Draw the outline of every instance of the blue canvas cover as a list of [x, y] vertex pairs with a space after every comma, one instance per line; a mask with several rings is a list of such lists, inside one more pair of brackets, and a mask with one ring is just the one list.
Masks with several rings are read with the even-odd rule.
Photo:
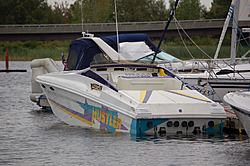
[[[80, 70], [89, 67], [91, 62], [92, 62], [94, 56], [99, 53], [103, 53], [102, 52], [96, 43], [90, 39], [77, 39], [72, 42], [70, 46], [70, 49], [67, 60], [69, 70]], [[154, 52], [157, 48], [146, 34], [120, 34], [119, 37], [119, 43], [126, 42], [133, 42], [144, 41]], [[102, 37], [100, 38], [104, 41], [115, 50], [117, 51], [117, 37], [115, 34], [114, 36]]]

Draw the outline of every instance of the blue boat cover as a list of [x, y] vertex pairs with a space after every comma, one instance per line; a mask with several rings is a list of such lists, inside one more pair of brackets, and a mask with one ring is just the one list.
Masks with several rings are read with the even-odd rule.
[[[89, 67], [91, 62], [92, 62], [94, 56], [99, 53], [103, 53], [102, 52], [98, 46], [93, 40], [87, 39], [79, 39], [72, 41], [69, 52], [67, 60], [69, 70], [80, 70]], [[126, 42], [133, 42], [144, 41], [153, 51], [157, 50], [157, 48], [146, 34], [120, 34], [119, 37], [119, 43]], [[104, 41], [115, 50], [117, 51], [117, 37], [115, 34], [114, 36], [102, 37], [100, 38]], [[161, 52], [161, 50], [158, 51]]]

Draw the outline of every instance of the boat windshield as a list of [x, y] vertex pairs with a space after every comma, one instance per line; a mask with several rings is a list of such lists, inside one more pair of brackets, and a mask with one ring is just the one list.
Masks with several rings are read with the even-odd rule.
[[[144, 61], [148, 62], [152, 62], [154, 55], [152, 54], [148, 56], [140, 59], [139, 58], [138, 62], [144, 62]], [[157, 57], [156, 56], [155, 61], [160, 63], [164, 61], [163, 59]]]
[[[158, 52], [156, 59], [155, 57], [155, 61], [159, 63], [172, 62], [180, 62], [181, 60], [169, 54], [162, 51], [159, 53]], [[150, 63], [153, 59], [154, 58], [154, 54], [151, 54], [138, 60], [139, 62], [144, 61], [150, 61]]]
[[159, 64], [156, 62], [155, 61], [152, 65], [152, 61], [145, 60], [144, 62], [143, 60], [137, 61], [125, 60], [115, 61], [109, 60], [111, 61], [92, 61], [90, 65], [90, 66], [101, 65], [107, 65], [111, 64], [116, 65], [120, 64], [121, 65], [131, 64], [144, 65], [146, 64], [147, 65], [157, 66]]
[[93, 60], [91, 61], [96, 62], [110, 61], [112, 61], [111, 58], [104, 53], [97, 53], [93, 58]]
[[165, 52], [161, 51], [161, 52], [157, 54], [158, 57], [163, 59], [166, 60], [173, 62], [180, 62], [181, 60]]

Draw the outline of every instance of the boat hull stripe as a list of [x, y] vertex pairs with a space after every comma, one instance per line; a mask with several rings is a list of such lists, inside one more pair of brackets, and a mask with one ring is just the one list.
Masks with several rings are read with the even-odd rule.
[[201, 101], [202, 101], [206, 102], [211, 103], [211, 101], [206, 99], [200, 98], [195, 96], [189, 95], [178, 91], [172, 90], [168, 90], [170, 91], [166, 91], [168, 92], [179, 95], [194, 99]]
[[152, 91], [141, 91], [141, 93], [139, 101], [142, 103], [147, 103], [147, 102], [149, 99], [152, 93]]
[[70, 109], [63, 106], [58, 103], [57, 103], [54, 101], [50, 99], [49, 99], [52, 104], [64, 112], [77, 119], [91, 126], [93, 126], [93, 118], [91, 122], [85, 119], [84, 120], [84, 115], [80, 113]]

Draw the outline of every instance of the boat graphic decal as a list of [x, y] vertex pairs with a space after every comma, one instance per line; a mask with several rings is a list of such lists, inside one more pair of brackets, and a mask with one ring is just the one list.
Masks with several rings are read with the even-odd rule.
[[95, 89], [94, 90], [102, 91], [102, 86], [95, 83], [91, 83], [91, 90]]
[[[145, 133], [150, 130], [152, 129], [156, 129], [157, 131], [157, 126], [163, 124], [161, 123], [165, 123], [170, 119], [166, 118], [163, 118], [165, 119], [132, 119], [130, 130], [130, 133], [134, 134], [139, 133]], [[153, 124], [151, 127], [148, 127], [147, 123], [150, 122]]]
[[102, 106], [102, 108], [89, 105], [88, 105], [85, 100], [85, 103], [77, 102], [84, 110], [88, 111], [89, 115], [90, 113], [92, 117], [92, 122], [94, 118], [95, 119], [100, 123], [100, 129], [104, 129], [106, 128], [110, 130], [111, 131], [115, 131], [115, 129], [124, 130], [128, 130], [122, 123], [122, 122], [121, 118], [119, 118], [116, 111], [112, 111], [107, 109], [109, 108]]
[[142, 103], [147, 103], [147, 102], [149, 99], [152, 93], [152, 89], [151, 91], [141, 91], [141, 93], [139, 101]]
[[179, 95], [194, 99], [207, 102], [210, 103], [211, 103], [211, 101], [207, 99], [200, 98], [195, 96], [190, 95], [174, 90], [169, 90], [165, 92], [168, 92]]
[[82, 114], [66, 107], [56, 102], [51, 99], [49, 99], [51, 103], [64, 112], [81, 121], [82, 121], [87, 124], [91, 126], [93, 126], [93, 119], [91, 114], [88, 113], [90, 112], [85, 111], [84, 114]]
[[221, 132], [221, 134], [223, 129], [224, 123], [224, 122], [220, 123], [216, 123], [213, 127], [209, 127], [204, 130], [203, 128], [203, 132], [208, 133], [217, 133]]

